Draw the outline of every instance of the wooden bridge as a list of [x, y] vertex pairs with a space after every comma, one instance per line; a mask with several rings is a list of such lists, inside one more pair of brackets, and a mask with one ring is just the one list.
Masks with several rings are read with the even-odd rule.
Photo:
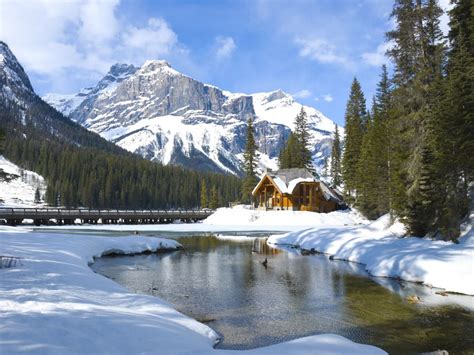
[[209, 209], [201, 210], [128, 210], [96, 209], [75, 209], [53, 208], [0, 208], [0, 221], [3, 220], [10, 225], [19, 225], [25, 220], [33, 220], [34, 225], [51, 225], [73, 224], [78, 220], [84, 224], [95, 224], [99, 223], [106, 224], [161, 224], [172, 223], [179, 220], [185, 223], [195, 222], [209, 217], [214, 211]]

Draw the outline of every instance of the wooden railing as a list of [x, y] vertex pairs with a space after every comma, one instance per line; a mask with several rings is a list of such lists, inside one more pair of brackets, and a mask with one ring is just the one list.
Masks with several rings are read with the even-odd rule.
[[132, 220], [136, 222], [153, 220], [160, 221], [173, 221], [178, 219], [194, 221], [205, 219], [211, 215], [214, 211], [209, 209], [199, 210], [137, 210], [105, 209], [76, 209], [54, 208], [0, 208], [0, 219], [4, 219], [8, 222], [15, 221], [21, 221], [27, 219], [31, 219], [37, 221], [50, 220], [54, 219], [56, 220], [69, 221], [78, 219], [85, 220], [89, 220], [116, 221], [121, 220], [123, 221]]

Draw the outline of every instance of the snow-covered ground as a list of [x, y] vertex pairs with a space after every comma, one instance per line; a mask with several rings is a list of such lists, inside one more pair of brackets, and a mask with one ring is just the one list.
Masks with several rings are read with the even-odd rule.
[[[134, 294], [109, 279], [95, 273], [87, 266], [94, 258], [109, 252], [135, 253], [148, 250], [176, 248], [179, 243], [159, 238], [133, 236], [116, 238], [59, 234], [34, 233], [25, 228], [0, 226], [0, 254], [22, 258], [13, 267], [0, 269], [0, 352], [7, 354], [25, 353], [58, 354], [134, 354], [138, 353], [191, 354], [206, 354], [226, 351], [211, 349], [219, 337], [212, 329], [176, 311], [172, 306], [156, 297]], [[337, 335], [327, 334], [302, 338], [264, 348], [244, 351], [251, 354], [306, 354], [313, 353], [336, 354], [385, 354], [382, 350], [370, 346], [357, 344]]]
[[200, 223], [185, 224], [187, 223], [177, 224], [131, 225], [87, 225], [83, 226], [79, 225], [69, 226], [39, 227], [42, 228], [60, 230], [82, 230], [86, 229], [90, 230], [113, 231], [145, 231], [198, 232], [209, 233], [232, 232], [256, 232], [260, 231], [267, 232], [285, 232], [296, 231], [317, 226], [352, 226], [369, 222], [357, 212], [350, 210], [333, 212], [324, 214], [301, 211], [269, 211], [253, 210], [244, 205], [240, 205], [233, 208], [220, 208], [212, 215]]
[[332, 255], [334, 259], [341, 259], [365, 264], [366, 270], [373, 276], [400, 278], [407, 281], [418, 282], [448, 291], [470, 295], [474, 295], [474, 227], [473, 229], [474, 213], [463, 228], [463, 234], [459, 244], [412, 237], [401, 238], [405, 233], [403, 226], [399, 223], [389, 226], [389, 219], [387, 215], [367, 225], [340, 228], [321, 225], [317, 227], [281, 235], [276, 235], [269, 238], [268, 243], [274, 245], [289, 245], [298, 246], [303, 249], [314, 249], [319, 252]]
[[37, 173], [27, 170], [22, 169], [5, 158], [0, 154], [0, 207], [39, 207], [45, 205], [42, 203], [35, 203], [35, 192], [38, 187], [39, 189], [41, 198], [43, 197], [46, 191], [46, 184], [44, 178]]
[[253, 210], [243, 205], [232, 208], [220, 208], [212, 215], [202, 222], [206, 225], [219, 226], [226, 225], [268, 227], [270, 231], [273, 228], [284, 228], [280, 230], [293, 230], [297, 228], [300, 230], [308, 227], [321, 226], [336, 226], [353, 225], [361, 223], [367, 223], [367, 220], [354, 211], [350, 210], [338, 211], [327, 213], [318, 213], [303, 211], [273, 211]]

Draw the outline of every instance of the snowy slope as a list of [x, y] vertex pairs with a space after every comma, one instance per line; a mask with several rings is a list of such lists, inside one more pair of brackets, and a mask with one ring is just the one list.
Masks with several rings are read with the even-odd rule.
[[31, 171], [25, 170], [20, 168], [2, 156], [0, 154], [0, 207], [32, 207], [41, 206], [45, 203], [41, 201], [38, 203], [35, 202], [35, 192], [38, 187], [41, 199], [42, 199], [46, 191], [46, 184], [43, 177]]
[[[166, 164], [177, 164], [199, 169], [239, 173], [245, 145], [246, 122], [250, 117], [255, 120], [256, 139], [260, 153], [259, 166], [262, 172], [265, 168], [276, 169], [278, 153], [293, 127], [293, 122], [302, 105], [281, 90], [250, 95], [225, 91], [214, 86], [202, 83], [173, 69], [168, 62], [151, 60], [144, 63], [140, 69], [123, 64], [113, 66], [108, 74], [95, 88], [83, 90], [86, 95], [86, 100], [81, 95], [65, 96], [49, 94], [44, 99], [73, 120], [124, 148], [148, 159]], [[311, 130], [314, 163], [320, 171], [325, 160], [330, 154], [330, 142], [335, 124], [315, 108], [305, 106]], [[123, 72], [116, 70], [119, 65]]]
[[43, 100], [47, 102], [65, 115], [67, 116], [79, 106], [87, 97], [90, 92], [90, 87], [82, 90], [76, 94], [57, 94], [49, 93], [43, 96]]

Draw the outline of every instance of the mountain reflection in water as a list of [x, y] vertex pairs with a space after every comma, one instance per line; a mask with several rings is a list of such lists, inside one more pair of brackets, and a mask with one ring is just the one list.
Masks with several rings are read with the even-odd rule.
[[[474, 319], [472, 310], [449, 304], [449, 299], [456, 300], [454, 296], [445, 297], [436, 295], [434, 290], [422, 286], [411, 284], [407, 287], [395, 280], [385, 279], [381, 280], [369, 278], [361, 265], [340, 261], [331, 261], [324, 255], [302, 256], [294, 250], [285, 251], [268, 246], [264, 238], [249, 238], [235, 237], [236, 241], [210, 236], [174, 237], [184, 246], [186, 250], [165, 254], [106, 257], [97, 260], [92, 269], [111, 278], [135, 292], [153, 294], [173, 304], [179, 311], [203, 322], [218, 332], [223, 337], [219, 347], [229, 349], [245, 349], [259, 347], [313, 334], [330, 333], [339, 334], [357, 342], [375, 345], [391, 353], [414, 353], [445, 349], [451, 353], [474, 352], [474, 342], [471, 336], [474, 332]], [[423, 295], [432, 301], [438, 299], [448, 304], [442, 306], [426, 304], [409, 304], [403, 292], [391, 292], [390, 288], [394, 290], [408, 290]], [[455, 296], [465, 301], [472, 302], [472, 297]], [[261, 264], [267, 258], [267, 268]]]

